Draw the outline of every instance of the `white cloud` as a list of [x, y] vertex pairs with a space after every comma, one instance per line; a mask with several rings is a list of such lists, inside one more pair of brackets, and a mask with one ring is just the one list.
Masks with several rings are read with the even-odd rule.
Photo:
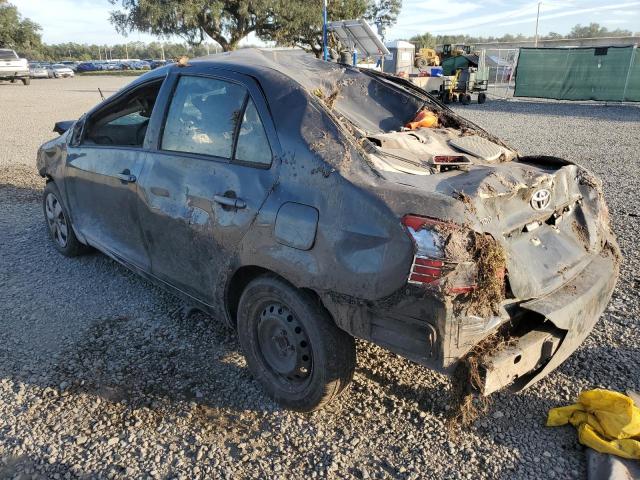
[[[497, 23], [503, 24], [504, 20], [527, 16], [537, 13], [537, 3], [528, 2], [526, 5], [518, 8], [477, 15], [465, 16], [455, 16], [456, 20], [447, 23], [433, 22], [429, 15], [426, 15], [422, 18], [416, 18], [416, 16], [412, 16], [413, 20], [402, 24], [403, 29], [420, 26], [421, 30], [435, 33], [458, 32], [468, 31], [472, 27]], [[554, 5], [549, 5], [548, 10], [556, 10], [562, 7]]]
[[[541, 24], [546, 20], [554, 19], [564, 17], [571, 17], [588, 13], [596, 13], [619, 9], [622, 7], [627, 7], [640, 6], [640, 1], [635, 1], [633, 2], [629, 2], [617, 4], [604, 5], [593, 7], [573, 9], [549, 14], [540, 14], [540, 20]], [[535, 21], [535, 15], [533, 17], [511, 21], [503, 22], [502, 25], [512, 25]], [[599, 23], [603, 23], [602, 19], [598, 19]], [[639, 14], [636, 10], [635, 15]]]

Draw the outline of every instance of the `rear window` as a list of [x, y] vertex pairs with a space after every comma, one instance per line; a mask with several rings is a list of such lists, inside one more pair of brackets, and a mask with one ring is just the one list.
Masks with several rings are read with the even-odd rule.
[[221, 80], [195, 77], [182, 77], [179, 81], [169, 111], [162, 140], [162, 149], [167, 150], [209, 155], [228, 159], [232, 158], [236, 125], [241, 115], [247, 91], [242, 86]]
[[12, 61], [17, 59], [18, 58], [14, 51], [10, 50], [0, 50], [0, 60], [7, 61]]
[[178, 83], [169, 109], [162, 139], [162, 149], [171, 151], [201, 154], [264, 167], [271, 165], [272, 153], [260, 115], [248, 91], [239, 84], [213, 78], [195, 77], [184, 76]]

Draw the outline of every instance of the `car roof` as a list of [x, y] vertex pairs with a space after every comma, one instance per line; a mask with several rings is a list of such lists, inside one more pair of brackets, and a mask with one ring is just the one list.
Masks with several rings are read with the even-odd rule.
[[[269, 49], [248, 48], [238, 50], [189, 59], [188, 63], [192, 67], [195, 74], [207, 71], [212, 67], [249, 75], [260, 79], [264, 74], [264, 69], [275, 70], [297, 83], [310, 90], [323, 86], [323, 82], [317, 81], [319, 75], [324, 77], [329, 76], [337, 70], [344, 71], [348, 66], [318, 60], [315, 56], [300, 49]], [[179, 68], [172, 64], [161, 70], [154, 70], [139, 78], [143, 81], [155, 77], [154, 73], [161, 72], [167, 73], [166, 68]], [[356, 73], [358, 69], [353, 69]]]
[[188, 68], [172, 64], [150, 71], [133, 82], [131, 86], [166, 76], [168, 72], [184, 68], [186, 73], [201, 74], [211, 73], [212, 69], [228, 70], [247, 75], [257, 79], [264, 89], [267, 84], [274, 94], [293, 83], [301, 87], [311, 95], [330, 102], [330, 108], [349, 119], [365, 132], [381, 132], [399, 129], [414, 116], [424, 103], [424, 99], [406, 89], [402, 91], [389, 85], [369, 72], [351, 66], [317, 59], [314, 55], [299, 49], [261, 49], [251, 48], [196, 58], [188, 60]]

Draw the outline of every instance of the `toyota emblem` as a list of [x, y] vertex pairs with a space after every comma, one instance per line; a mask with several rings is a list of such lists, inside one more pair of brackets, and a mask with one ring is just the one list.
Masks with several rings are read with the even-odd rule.
[[550, 202], [551, 194], [550, 190], [546, 189], [540, 189], [535, 191], [531, 198], [530, 203], [533, 209], [538, 210], [543, 210], [548, 206]]

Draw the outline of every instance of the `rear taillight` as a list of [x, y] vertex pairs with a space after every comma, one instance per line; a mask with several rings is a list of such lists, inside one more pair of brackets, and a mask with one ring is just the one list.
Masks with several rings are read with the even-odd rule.
[[435, 228], [438, 224], [442, 225], [442, 222], [435, 220], [412, 215], [406, 215], [402, 220], [415, 246], [415, 254], [408, 281], [415, 284], [432, 284], [438, 281], [442, 276], [445, 265], [444, 258], [444, 238]]
[[474, 262], [462, 262], [446, 258], [445, 247], [451, 233], [447, 233], [452, 227], [441, 221], [413, 215], [407, 215], [401, 219], [415, 246], [415, 254], [409, 275], [408, 282], [412, 284], [438, 286], [443, 278], [447, 277], [447, 291], [454, 294], [468, 293], [475, 288], [476, 268]]
[[442, 275], [442, 270], [444, 266], [444, 262], [440, 260], [435, 260], [427, 258], [415, 256], [411, 271], [409, 278], [410, 283], [426, 284], [439, 280]]

